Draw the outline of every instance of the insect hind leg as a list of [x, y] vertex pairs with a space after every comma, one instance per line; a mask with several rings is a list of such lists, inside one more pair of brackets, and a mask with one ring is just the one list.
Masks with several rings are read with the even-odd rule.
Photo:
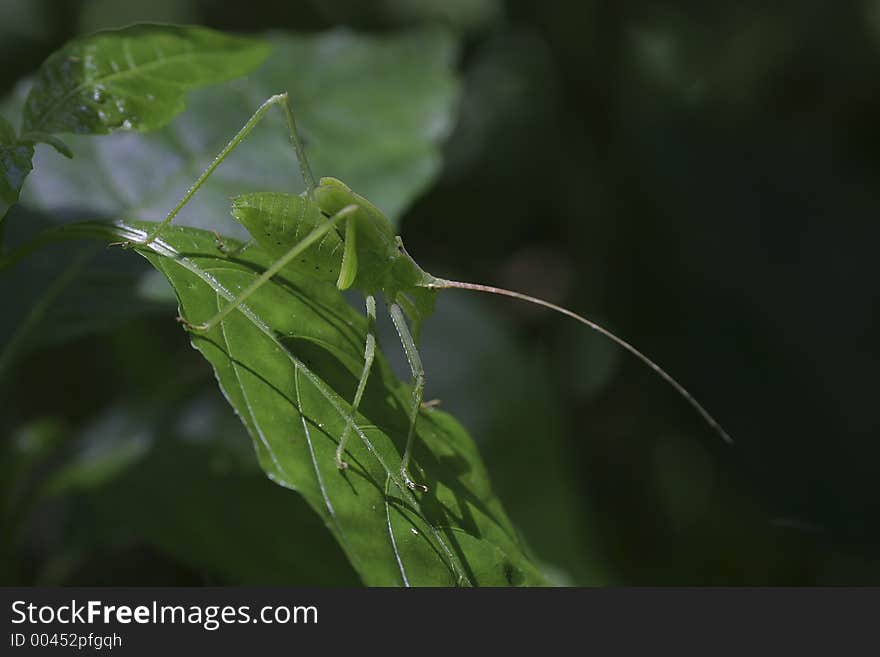
[[[312, 196], [315, 186], [315, 180], [305, 156], [305, 152], [298, 134], [289, 99], [287, 92], [271, 96], [259, 107], [239, 131], [216, 156], [178, 203], [147, 237], [143, 242], [136, 243], [140, 246], [149, 246], [171, 222], [216, 169], [237, 146], [241, 144], [248, 135], [264, 117], [270, 108], [275, 105], [280, 105], [284, 114], [288, 129], [290, 141], [294, 147], [301, 172], [308, 194]], [[121, 243], [127, 247], [130, 243]]]
[[410, 489], [428, 492], [428, 487], [422, 484], [416, 483], [409, 474], [409, 466], [415, 435], [416, 424], [423, 400], [425, 379], [424, 370], [421, 359], [401, 308], [398, 304], [392, 303], [389, 307], [389, 313], [402, 343], [412, 374], [414, 383], [411, 414], [406, 444], [400, 467], [400, 474], [405, 483]]

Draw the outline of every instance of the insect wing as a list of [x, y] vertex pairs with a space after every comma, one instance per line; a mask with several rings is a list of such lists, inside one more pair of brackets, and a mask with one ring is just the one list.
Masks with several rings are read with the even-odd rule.
[[[291, 194], [268, 192], [259, 192], [234, 197], [232, 204], [232, 216], [245, 227], [260, 246], [273, 257], [280, 258], [319, 225], [327, 220], [315, 203], [306, 198]], [[333, 228], [319, 242], [305, 251], [287, 267], [334, 283], [338, 278], [341, 270], [344, 243], [339, 231]]]

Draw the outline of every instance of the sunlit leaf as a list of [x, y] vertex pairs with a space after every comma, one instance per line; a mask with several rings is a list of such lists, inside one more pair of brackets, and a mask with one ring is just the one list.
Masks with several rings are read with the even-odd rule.
[[41, 67], [25, 104], [22, 132], [66, 132], [84, 134], [104, 134], [116, 129], [152, 130], [164, 125], [185, 108], [187, 91], [240, 76], [261, 62], [268, 53], [268, 47], [262, 42], [223, 34], [205, 28], [146, 24], [100, 32], [72, 41], [51, 55]]
[[[352, 309], [334, 286], [292, 269], [296, 277], [275, 279], [207, 334], [192, 334], [192, 343], [208, 359], [227, 398], [251, 434], [262, 467], [276, 483], [298, 491], [321, 516], [366, 584], [378, 585], [539, 584], [543, 580], [524, 553], [517, 535], [493, 492], [474, 444], [453, 417], [434, 409], [421, 412], [412, 474], [429, 486], [431, 492], [417, 497], [402, 485], [397, 474], [408, 421], [410, 387], [398, 381], [380, 355], [359, 411], [348, 457], [351, 468], [341, 473], [334, 464], [334, 450], [345, 425], [363, 361], [365, 319]], [[254, 280], [272, 260], [255, 248], [246, 249], [239, 260], [221, 257], [211, 234], [177, 226], [144, 255], [170, 280], [180, 300], [182, 314], [192, 323], [207, 320], [234, 293]]]

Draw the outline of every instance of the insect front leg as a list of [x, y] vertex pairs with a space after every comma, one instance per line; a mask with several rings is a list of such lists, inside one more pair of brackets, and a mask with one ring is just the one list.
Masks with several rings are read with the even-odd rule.
[[[375, 354], [376, 340], [375, 336], [376, 314], [376, 304], [374, 295], [366, 295], [366, 310], [368, 325], [365, 347], [364, 366], [356, 391], [351, 410], [352, 417], [356, 414], [368, 380]], [[343, 458], [346, 443], [350, 434], [351, 424], [346, 424], [340, 439], [336, 452], [336, 463], [338, 468], [343, 469], [347, 468], [348, 464]]]
[[392, 303], [389, 307], [389, 312], [402, 344], [412, 373], [414, 386], [413, 391], [412, 408], [406, 444], [401, 463], [400, 473], [403, 480], [410, 489], [428, 492], [427, 486], [413, 482], [409, 474], [409, 465], [415, 433], [416, 423], [423, 399], [425, 378], [422, 362], [411, 333], [408, 327], [402, 310], [398, 304]]

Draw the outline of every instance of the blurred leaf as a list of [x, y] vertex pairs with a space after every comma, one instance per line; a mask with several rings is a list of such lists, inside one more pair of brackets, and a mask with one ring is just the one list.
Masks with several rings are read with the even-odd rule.
[[51, 55], [41, 67], [25, 104], [23, 119], [23, 132], [68, 132], [82, 134], [105, 134], [120, 128], [146, 131], [162, 127], [186, 107], [186, 91], [243, 75], [262, 61], [268, 53], [268, 47], [261, 42], [227, 35], [204, 28], [147, 24], [100, 32], [70, 42]]
[[22, 514], [25, 499], [30, 491], [30, 478], [35, 467], [48, 460], [68, 438], [69, 429], [64, 422], [54, 417], [43, 416], [34, 419], [9, 431], [7, 438], [0, 446], [0, 487], [3, 503], [0, 507], [0, 518], [4, 523], [13, 524], [13, 520]]
[[[370, 198], [394, 221], [437, 176], [441, 163], [438, 145], [452, 128], [458, 85], [454, 73], [456, 42], [444, 32], [416, 30], [383, 36], [356, 35], [346, 31], [334, 31], [313, 36], [277, 35], [271, 38], [273, 53], [264, 65], [245, 79], [191, 94], [189, 110], [165, 129], [151, 134], [121, 134], [99, 139], [71, 137], [67, 140], [77, 154], [76, 162], [62, 161], [52, 153], [37, 151], [36, 162], [40, 172], [27, 187], [22, 201], [56, 216], [75, 212], [115, 218], [127, 216], [158, 221], [165, 216], [214, 157], [268, 96], [288, 90], [315, 174], [337, 176]], [[303, 189], [281, 112], [272, 112], [216, 171], [179, 215], [179, 222], [243, 237], [243, 230], [229, 218], [228, 197], [244, 193], [269, 190], [298, 192]]]
[[200, 22], [196, 5], [199, 0], [129, 0], [125, 3], [114, 0], [85, 0], [79, 13], [77, 29], [77, 33], [84, 34], [103, 29], [117, 28], [136, 23], [190, 24]]
[[[164, 279], [157, 280], [153, 272], [118, 250], [108, 250], [89, 243], [56, 245], [38, 250], [6, 271], [0, 260], [0, 295], [5, 301], [5, 310], [0, 316], [0, 382], [4, 379], [14, 363], [36, 348], [63, 343], [92, 333], [109, 332], [136, 318], [160, 312], [172, 314], [173, 298]], [[23, 212], [11, 224], [12, 236], [16, 236], [25, 223], [30, 227], [44, 224], [41, 217]]]
[[4, 44], [8, 40], [41, 40], [46, 38], [47, 34], [48, 23], [46, 14], [48, 10], [45, 0], [1, 0], [0, 5], [0, 38]]
[[[67, 511], [76, 514], [48, 546], [40, 546], [55, 562], [63, 555], [61, 572], [44, 574], [59, 583], [75, 581], [92, 568], [107, 573], [135, 547], [151, 546], [217, 583], [263, 585], [356, 585], [357, 577], [331, 535], [304, 501], [268, 481], [254, 459], [242, 426], [215, 389], [206, 388], [204, 393], [180, 403], [167, 397], [160, 413], [151, 412], [152, 402], [114, 404], [66, 439], [70, 456], [45, 468], [38, 488], [43, 494], [32, 516], [43, 516], [65, 499], [82, 500], [85, 504]], [[46, 421], [19, 431], [19, 442], [46, 439], [41, 435], [55, 428]], [[39, 540], [32, 527], [24, 542]]]
[[[375, 585], [539, 584], [542, 579], [524, 554], [514, 530], [489, 485], [487, 474], [471, 439], [451, 417], [439, 411], [421, 412], [412, 474], [430, 487], [430, 493], [416, 498], [400, 481], [397, 470], [406, 434], [411, 390], [396, 378], [379, 355], [359, 412], [348, 457], [351, 467], [342, 473], [335, 466], [334, 453], [362, 367], [365, 319], [356, 313], [334, 286], [293, 268], [291, 280], [278, 276], [262, 288], [241, 308], [204, 335], [191, 335], [192, 344], [213, 364], [220, 386], [252, 436], [261, 465], [274, 482], [299, 492], [325, 521], [365, 583]], [[145, 256], [170, 280], [179, 297], [182, 313], [191, 323], [207, 320], [231, 295], [229, 290], [241, 290], [271, 264], [271, 259], [254, 246], [235, 259], [220, 257], [211, 233], [175, 226]], [[136, 240], [141, 232], [119, 227]]]
[[[157, 551], [169, 557], [168, 564], [186, 565], [205, 582], [229, 585], [356, 585], [358, 579], [338, 545], [304, 500], [269, 482], [255, 461], [241, 424], [216, 390], [207, 389], [195, 398], [167, 395], [159, 413], [151, 401], [115, 403], [72, 433], [48, 416], [19, 428], [4, 445], [0, 467], [4, 504], [0, 512], [0, 524], [7, 539], [0, 546], [0, 582], [11, 584], [23, 575], [13, 572], [38, 555], [41, 582], [59, 584], [112, 581], [137, 582], [170, 583], [168, 571], [149, 572], [150, 564], [136, 563], [130, 570], [146, 570], [141, 580], [119, 570], [136, 555]], [[59, 447], [68, 455], [59, 459]]]
[[382, 0], [383, 10], [388, 13], [392, 20], [404, 22], [411, 21], [440, 22], [460, 30], [474, 30], [484, 27], [500, 17], [503, 13], [503, 6], [500, 0], [447, 0], [439, 3], [432, 0]]
[[23, 142], [18, 139], [13, 128], [4, 118], [0, 115], [0, 225], [10, 207], [18, 201], [20, 191], [25, 179], [32, 168], [34, 149], [32, 144]]
[[165, 440], [157, 444], [148, 457], [126, 472], [125, 476], [93, 496], [98, 516], [199, 570], [220, 578], [221, 583], [240, 585], [357, 585], [358, 579], [336, 542], [318, 517], [302, 499], [269, 482], [255, 464], [252, 469], [231, 471], [219, 469], [216, 464], [221, 449], [215, 444], [189, 444], [181, 440]]
[[365, 3], [358, 0], [310, 0], [310, 4], [327, 20], [335, 24], [352, 24], [376, 27], [384, 27], [414, 24], [441, 24], [460, 32], [470, 32], [485, 28], [503, 15], [503, 6], [501, 0], [445, 0], [441, 3], [434, 0], [380, 0], [370, 3]]
[[76, 444], [72, 446], [75, 456], [64, 463], [42, 486], [43, 495], [57, 495], [80, 489], [98, 489], [137, 462], [149, 451], [153, 438], [140, 424], [133, 423], [128, 415], [117, 411], [111, 407], [109, 411], [83, 430]]
[[[55, 302], [66, 290], [80, 274], [88, 258], [93, 254], [94, 248], [78, 249], [72, 258], [60, 261], [60, 266], [53, 269], [53, 280], [44, 288], [39, 288], [38, 294], [20, 297], [21, 305], [13, 305], [13, 312], [4, 314], [3, 321], [0, 327], [6, 335], [0, 355], [0, 379], [9, 370], [12, 364], [29, 346], [38, 328], [53, 308]], [[4, 287], [14, 282], [10, 277], [5, 277], [3, 281]], [[18, 316], [17, 310], [21, 310], [21, 317]]]

